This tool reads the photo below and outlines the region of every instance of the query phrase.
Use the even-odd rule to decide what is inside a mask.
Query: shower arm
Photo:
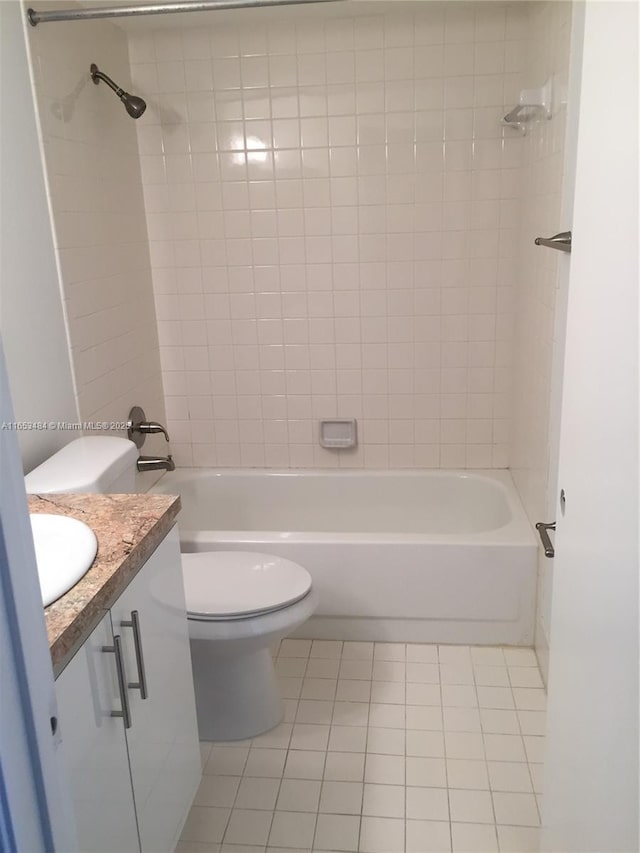
[[[96,83],[100,80],[106,83],[116,94],[120,99],[124,93],[125,95],[125,90],[117,85],[110,77],[99,70],[95,64],[92,64],[90,74],[91,72],[91,77],[94,83]]]
[[[38,11],[32,8],[27,9],[27,20],[34,27],[40,23],[123,17],[130,17],[188,12],[211,11],[240,8],[249,8],[273,6],[300,5],[328,2],[343,2],[343,0],[182,0],[182,2],[151,3],[138,5],[67,9],[47,11]]]

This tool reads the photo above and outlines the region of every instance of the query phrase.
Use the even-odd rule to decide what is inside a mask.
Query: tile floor
[[[527,853],[538,849],[546,697],[533,650],[527,649],[294,640],[282,641],[275,662],[285,698],[285,720],[276,730],[250,740],[228,744],[202,744],[204,775],[176,853],[302,853],[332,851],[378,853]]]

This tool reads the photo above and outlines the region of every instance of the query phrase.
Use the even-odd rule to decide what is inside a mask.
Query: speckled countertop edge
[[[28,495],[29,512],[40,514],[44,513],[68,516],[84,522],[94,531],[98,541],[98,550],[91,568],[72,589],[44,610],[52,662],[55,676],[59,675],[61,671],[167,534],[175,522],[180,508],[180,497],[162,494],[110,495],[66,494]]]

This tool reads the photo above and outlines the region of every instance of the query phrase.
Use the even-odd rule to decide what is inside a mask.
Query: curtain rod
[[[101,7],[46,11],[37,11],[32,8],[27,9],[27,17],[30,24],[35,27],[38,23],[123,17],[132,17],[146,15],[155,15],[172,13],[223,10],[227,9],[293,5],[303,5],[312,3],[333,2],[341,2],[341,0],[182,0],[182,2],[175,2],[153,3],[140,5]]]

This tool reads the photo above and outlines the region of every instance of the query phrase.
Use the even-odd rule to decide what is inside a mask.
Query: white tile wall
[[[113,93],[103,84],[95,86],[89,78],[89,66],[93,61],[125,88],[131,87],[126,35],[108,22],[78,22],[29,30],[37,102],[43,133],[45,161],[58,262],[69,334],[80,416],[83,421],[124,421],[133,403],[142,405],[151,419],[164,420],[164,404],[140,168],[135,125]]]
[[[557,330],[556,309],[559,299],[559,253],[534,247],[534,237],[566,230],[571,225],[562,219],[562,186],[564,170],[566,106],[559,106],[551,120],[531,124],[523,141],[523,199],[519,249],[520,274],[516,280],[516,308],[513,399],[513,418],[510,464],[515,481],[530,519],[533,523],[547,519],[547,492],[550,485],[550,467],[557,449],[552,446],[552,420],[559,413],[552,413],[552,369]],[[571,3],[554,1],[531,4],[527,32],[527,60],[524,75],[526,87],[538,86],[553,75],[558,88],[567,83],[571,26]],[[543,672],[546,677],[551,596],[551,563],[540,553],[538,579],[538,605],[536,643]]]
[[[137,124],[168,418],[181,465],[428,467],[506,467],[508,460],[513,299],[523,141],[498,123],[519,90],[525,54],[524,10],[499,4],[470,6],[424,4],[412,11],[377,5],[375,14],[349,15],[309,8],[309,14],[226,15],[208,29],[132,33],[129,44],[134,86],[149,102],[148,112]],[[359,451],[337,454],[317,446],[317,419],[338,416],[359,418]]]

